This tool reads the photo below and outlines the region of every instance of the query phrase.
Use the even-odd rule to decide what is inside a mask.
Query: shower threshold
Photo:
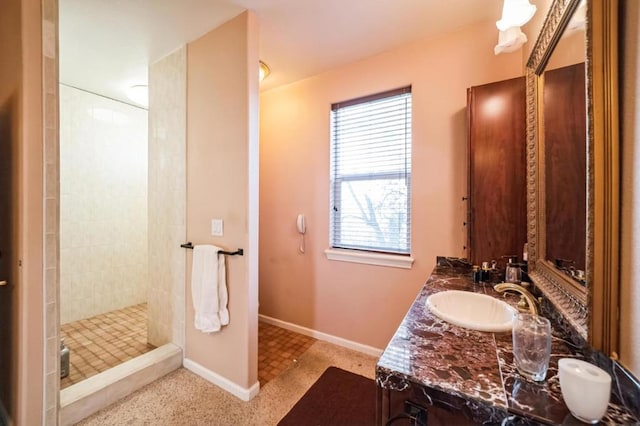
[[[72,425],[94,413],[178,368],[182,365],[182,349],[177,345],[169,343],[137,357],[91,377],[60,391],[60,417],[62,425]]]

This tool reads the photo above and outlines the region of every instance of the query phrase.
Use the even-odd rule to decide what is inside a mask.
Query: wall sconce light
[[[126,90],[126,94],[129,99],[134,102],[143,106],[148,107],[148,85],[133,85]]]
[[[503,53],[507,53],[515,51],[520,48],[528,41],[527,36],[521,31],[520,27],[511,27],[504,31],[499,31],[499,37],[498,44],[494,48],[494,54],[497,55]]]
[[[259,81],[263,81],[266,77],[267,78],[270,73],[270,69],[264,62],[260,61],[259,64]]]
[[[501,19],[495,23],[497,27],[500,31],[505,31],[512,27],[520,27],[527,23],[533,16],[537,10],[536,6],[530,4],[529,0],[504,0],[502,15]]]

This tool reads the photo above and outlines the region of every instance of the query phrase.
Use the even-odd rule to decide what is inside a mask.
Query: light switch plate
[[[211,226],[211,232],[212,236],[223,236],[223,220],[221,219],[212,219]]]

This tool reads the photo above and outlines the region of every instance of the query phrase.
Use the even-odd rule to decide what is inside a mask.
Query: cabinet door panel
[[[474,264],[499,258],[504,255],[521,255],[526,238],[526,169],[525,164],[526,132],[525,81],[523,77],[514,79],[473,87],[468,90],[469,181],[469,208],[468,233],[469,259]]]

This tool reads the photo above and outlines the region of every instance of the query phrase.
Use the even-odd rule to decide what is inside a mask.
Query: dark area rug
[[[277,425],[280,426],[342,426],[375,425],[376,388],[375,382],[365,377],[334,367],[329,367]]]

